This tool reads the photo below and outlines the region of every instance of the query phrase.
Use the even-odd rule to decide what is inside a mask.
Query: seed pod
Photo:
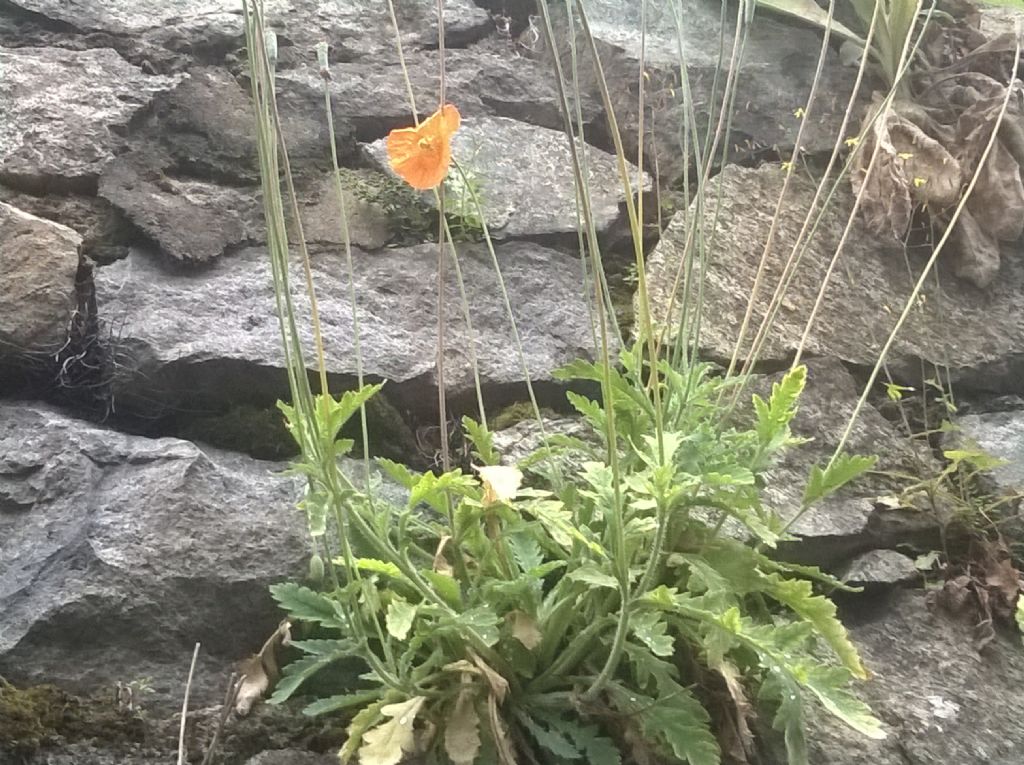
[[[310,558],[309,567],[309,578],[312,582],[319,583],[323,581],[325,572],[324,564],[323,560],[319,554],[315,554]]]

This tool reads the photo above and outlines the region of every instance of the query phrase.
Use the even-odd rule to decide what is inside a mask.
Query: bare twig
[[[228,687],[217,723],[203,759],[201,765],[210,765],[213,761],[213,756],[219,743],[220,737],[233,708],[239,692],[245,679],[245,675],[238,676],[237,673],[232,673],[229,679]]]
[[[187,680],[182,707],[181,718],[179,733],[177,765],[184,765],[185,759],[185,735],[190,694],[194,671],[200,648],[200,643],[197,642],[194,649]]]

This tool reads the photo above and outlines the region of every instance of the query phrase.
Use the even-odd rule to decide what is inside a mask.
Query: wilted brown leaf
[[[964,210],[958,220],[953,233],[956,256],[954,270],[957,276],[971,282],[983,290],[994,280],[998,273],[1001,261],[999,243],[986,233],[969,210]]]
[[[276,655],[277,648],[290,642],[290,629],[291,623],[285,619],[265,642],[259,652],[239,662],[237,670],[242,679],[235,701],[235,711],[241,716],[247,715],[255,704],[276,684],[280,676]]]
[[[444,535],[439,541],[433,560],[433,570],[438,573],[448,576],[452,576],[454,572],[453,568],[444,555],[445,548],[452,538],[450,535]]]
[[[749,726],[749,721],[753,715],[753,710],[742,684],[739,671],[731,662],[723,661],[715,668],[723,679],[732,703],[729,718],[730,725],[728,746],[722,746],[737,763],[747,763],[750,755],[754,754],[754,735]]]
[[[455,765],[473,765],[481,746],[479,731],[479,720],[475,705],[473,690],[468,685],[460,691],[453,711],[446,722],[444,744],[446,753]]]
[[[480,670],[483,674],[489,685],[492,693],[496,698],[499,704],[503,703],[509,689],[509,685],[506,679],[499,674],[478,656],[473,653],[469,653],[473,662]]]
[[[499,702],[492,692],[488,697],[488,712],[489,722],[500,765],[517,765],[513,747],[506,727],[498,710]]]
[[[510,622],[513,636],[528,649],[532,650],[538,646],[542,640],[542,636],[535,619],[528,614],[522,611],[517,610],[509,613],[507,617]]]
[[[359,761],[361,765],[397,765],[407,752],[411,752],[415,747],[415,738],[413,728],[414,721],[425,701],[425,697],[417,696],[402,702],[386,705],[381,708],[381,714],[391,719],[366,732],[362,737],[363,743],[359,750]]]

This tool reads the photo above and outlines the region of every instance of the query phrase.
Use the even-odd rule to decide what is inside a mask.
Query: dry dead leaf
[[[953,232],[956,256],[954,271],[957,276],[971,282],[981,289],[986,288],[997,277],[1001,262],[1000,245],[982,228],[969,210],[964,210],[959,219]]]
[[[415,737],[413,727],[416,717],[425,702],[425,696],[415,696],[403,702],[386,705],[381,708],[381,714],[391,719],[367,731],[362,737],[363,743],[359,750],[359,761],[361,765],[398,765],[406,753],[415,750]]]
[[[433,570],[438,573],[448,576],[453,576],[454,572],[453,568],[444,555],[444,551],[447,545],[453,538],[449,535],[444,535],[439,541],[433,560]]]
[[[255,704],[276,684],[280,676],[276,655],[278,647],[288,645],[291,639],[290,632],[291,623],[287,620],[283,620],[278,627],[264,643],[259,652],[239,662],[237,671],[242,679],[235,701],[235,712],[241,716],[247,715]]]
[[[507,729],[498,710],[499,703],[495,696],[492,692],[488,697],[488,711],[489,721],[500,765],[517,765],[513,747],[510,740]]]
[[[509,689],[509,685],[506,679],[493,669],[476,654],[471,652],[470,656],[473,662],[480,670],[487,681],[493,695],[496,697],[499,704],[503,703]]]
[[[749,721],[753,716],[753,711],[751,705],[741,682],[739,670],[729,661],[723,661],[715,668],[724,680],[733,706],[731,717],[733,732],[730,750],[731,756],[739,763],[746,763],[755,750],[754,743],[754,735],[749,726]]]
[[[542,636],[536,621],[533,617],[522,611],[516,610],[508,613],[506,617],[510,623],[513,636],[528,649],[532,650],[538,646],[542,640]]]
[[[467,685],[460,692],[452,713],[446,723],[444,744],[446,753],[455,765],[473,765],[481,746],[481,740],[479,734],[479,720],[475,705],[474,694],[471,687]]]

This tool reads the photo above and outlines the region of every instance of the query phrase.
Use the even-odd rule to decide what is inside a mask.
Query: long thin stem
[[[445,283],[446,244],[448,240],[445,222],[445,192],[443,185],[438,189],[438,213],[439,221],[437,275],[436,285],[437,295],[437,339],[436,371],[438,391],[438,411],[440,431],[440,446],[442,471],[449,472],[451,462],[448,430],[445,373],[445,334],[446,330],[445,311],[446,306]],[[439,90],[439,109],[444,108],[446,93],[445,58],[445,32],[443,14],[443,0],[436,0],[438,30]],[[449,498],[449,519],[454,531],[454,512]]]
[[[184,765],[186,753],[185,746],[185,737],[190,696],[194,672],[201,644],[197,642],[194,648],[187,679],[181,713],[178,742],[177,765]]]

